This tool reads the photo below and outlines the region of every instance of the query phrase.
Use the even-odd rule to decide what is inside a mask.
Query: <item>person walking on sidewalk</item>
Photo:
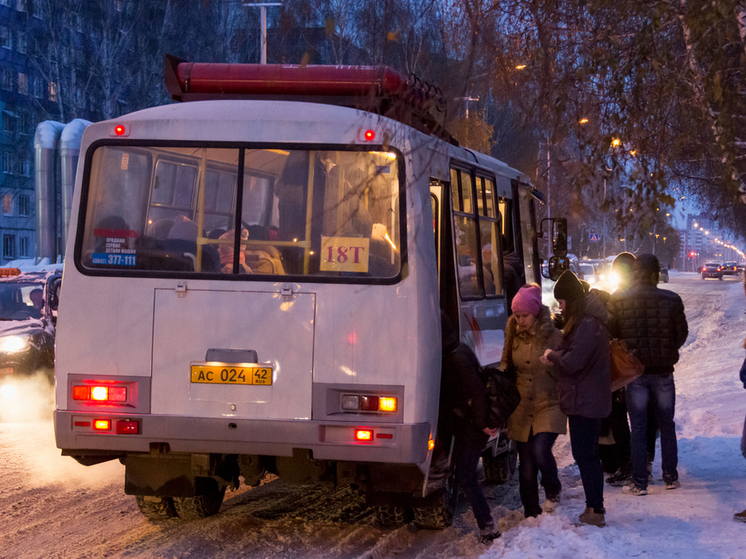
[[[565,318],[564,337],[558,350],[547,349],[541,359],[544,364],[553,364],[556,372],[561,411],[568,416],[572,455],[578,465],[586,499],[586,508],[579,518],[580,523],[605,527],[605,512],[603,496],[604,486],[603,469],[598,453],[598,441],[602,419],[611,413],[611,380],[609,336],[606,325],[607,312],[605,306],[595,293],[588,293],[573,272],[565,271],[554,286],[554,295]]]
[[[519,456],[519,471],[520,495],[526,517],[536,517],[543,512],[553,512],[559,503],[561,488],[556,461],[552,452],[552,448],[559,434],[566,434],[567,417],[561,412],[553,368],[539,361],[546,348],[557,349],[562,339],[562,333],[554,326],[549,308],[541,303],[542,292],[537,284],[522,286],[512,300],[512,314],[507,323],[505,344],[499,369],[513,371],[521,398],[519,405],[507,420],[507,436],[516,442]],[[540,507],[538,475],[540,471],[545,495],[544,508]]]
[[[610,300],[611,320],[609,325],[612,336],[621,339],[645,367],[643,374],[625,387],[626,399],[631,427],[632,460],[633,468],[632,483],[622,490],[627,494],[641,496],[647,494],[648,477],[647,460],[647,418],[649,401],[654,400],[660,434],[663,477],[666,489],[674,489],[680,486],[678,479],[678,453],[674,419],[675,405],[674,365],[680,360],[678,351],[685,342],[689,331],[682,299],[674,292],[657,288],[660,266],[657,258],[652,253],[638,256],[635,264],[636,278],[632,288],[615,296]]]

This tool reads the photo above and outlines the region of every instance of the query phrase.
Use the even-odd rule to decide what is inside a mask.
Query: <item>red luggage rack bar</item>
[[[352,107],[384,115],[451,142],[457,143],[436,119],[433,113],[445,115],[445,104],[438,89],[412,77],[408,80],[404,75],[387,66],[350,66],[202,63],[188,62],[166,54],[165,59],[165,81],[167,89],[175,101],[230,99],[294,100]]]

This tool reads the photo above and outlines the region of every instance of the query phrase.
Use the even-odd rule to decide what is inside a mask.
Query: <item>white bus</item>
[[[458,146],[425,110],[430,99],[389,69],[365,67],[308,67],[194,64],[167,58],[169,91],[182,102],[148,109],[89,126],[83,135],[63,280],[65,285],[57,322],[55,427],[57,447],[86,466],[117,458],[126,466],[125,493],[136,496],[140,509],[149,519],[204,517],[218,512],[226,487],[256,484],[267,471],[293,482],[325,482],[360,485],[383,521],[400,518],[411,508],[419,524],[441,526],[449,522],[448,489],[430,492],[427,480],[437,428],[441,360],[440,307],[450,315],[484,366],[500,360],[508,311],[502,256],[511,252],[523,281],[540,282],[534,203],[537,193],[526,176],[492,158]],[[515,467],[515,452],[500,438],[485,453],[485,464],[500,473]]]

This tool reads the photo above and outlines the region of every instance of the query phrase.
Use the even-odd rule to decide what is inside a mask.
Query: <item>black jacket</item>
[[[481,368],[476,357],[470,348],[462,342],[443,355],[441,379],[439,421],[439,431],[446,436],[453,435],[457,438],[483,441],[488,437],[481,431],[487,426],[488,402],[484,382],[480,376]]]
[[[685,342],[688,335],[688,326],[681,298],[672,291],[661,289],[648,283],[638,282],[626,291],[612,294],[609,305],[610,316],[609,329],[612,337],[624,340],[627,346],[645,366],[645,374],[668,374],[674,372],[674,366],[679,360],[678,350]]]
[[[605,418],[611,413],[611,379],[609,337],[606,325],[606,309],[598,296],[591,292],[586,299],[586,307],[571,331],[566,333],[559,349],[550,354],[549,359],[555,366],[561,411],[567,415],[576,415],[588,418]]]

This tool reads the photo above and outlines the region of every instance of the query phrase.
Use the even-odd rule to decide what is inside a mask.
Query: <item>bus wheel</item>
[[[417,526],[424,529],[443,529],[451,525],[454,513],[457,495],[454,484],[454,477],[452,476],[448,481],[445,488],[438,490],[433,496],[433,501],[427,505],[413,508],[414,521]]]
[[[375,507],[375,512],[376,522],[381,526],[390,528],[399,527],[409,522],[410,518],[410,511],[405,507],[390,505],[380,505]]]
[[[508,444],[508,450],[496,456],[492,456],[491,449],[482,454],[482,459],[484,470],[486,483],[499,485],[507,483],[513,477],[517,464],[517,448],[514,441],[510,440]]]
[[[193,497],[173,497],[175,510],[182,519],[187,520],[195,520],[211,516],[217,514],[221,506],[225,491],[225,487],[219,490],[215,489],[210,491],[202,495],[198,495]]]
[[[173,499],[169,497],[161,497],[137,495],[136,498],[137,505],[140,511],[148,520],[156,522],[165,520],[177,516],[174,504]]]

